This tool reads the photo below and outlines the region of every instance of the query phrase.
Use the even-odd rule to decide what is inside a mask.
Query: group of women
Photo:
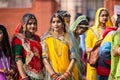
[[[37,31],[37,20],[35,16],[33,14],[29,13],[23,15],[22,20],[22,21],[17,27],[13,38],[11,43],[10,45],[8,34],[6,28],[2,25],[0,25],[0,80],[83,80],[83,76],[82,76],[84,73],[83,68],[85,67],[81,59],[81,55],[79,47],[80,41],[79,35],[80,35],[86,32],[86,50],[88,57],[97,40],[103,39],[103,40],[100,46],[99,58],[98,62],[97,67],[92,67],[88,62],[87,65],[87,70],[86,79],[89,80],[108,80],[108,76],[110,80],[114,80],[112,79],[119,80],[120,73],[119,72],[119,60],[120,50],[119,37],[120,29],[119,31],[120,22],[120,18],[117,22],[116,20],[118,29],[114,27],[113,26],[111,21],[110,18],[108,10],[104,8],[101,8],[97,11],[95,19],[95,23],[93,27],[89,27],[89,23],[84,14],[80,16],[74,21],[72,25],[68,27],[68,23],[67,25],[64,17],[59,11],[55,13],[51,16],[50,23],[50,29],[41,37],[35,34]],[[110,74],[110,70],[111,68],[111,72]]]
[[[95,18],[95,22],[93,26],[94,27],[92,27],[87,31],[86,36],[87,34],[86,39],[86,45],[88,57],[89,57],[90,53],[91,52],[93,47],[94,47],[95,43],[101,39],[102,39],[102,41],[99,47],[100,47],[99,54],[99,58],[97,62],[97,66],[95,67],[91,66],[88,62],[87,65],[87,74],[86,76],[87,80],[119,80],[119,78],[120,74],[118,74],[119,70],[118,69],[119,60],[116,61],[116,57],[118,59],[114,54],[115,53],[114,50],[116,51],[117,55],[118,56],[119,56],[118,53],[119,54],[118,50],[119,50],[118,42],[116,41],[119,39],[115,37],[117,36],[118,38],[118,33],[120,21],[119,22],[120,18],[118,16],[116,23],[117,21],[116,26],[113,26],[113,24],[109,15],[109,14],[108,10],[104,8],[101,8],[97,10]]]

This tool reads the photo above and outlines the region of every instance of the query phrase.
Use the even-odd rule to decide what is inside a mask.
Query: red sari
[[[16,36],[13,40],[13,51],[15,55],[15,60],[16,62],[21,59],[24,65],[23,66],[25,72],[30,79],[43,79],[42,70],[43,66],[42,61],[42,48],[40,44],[40,38],[38,36],[34,35],[35,36],[35,40],[29,39],[24,38],[20,36]],[[18,79],[21,80],[21,78]]]

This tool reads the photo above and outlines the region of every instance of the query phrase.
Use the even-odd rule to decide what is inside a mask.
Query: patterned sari
[[[55,36],[54,33],[50,33],[45,37],[44,38],[42,42],[42,46],[43,50],[42,54],[43,58],[47,58],[51,64],[51,65],[55,72],[59,74],[60,75],[64,73],[67,69],[70,63],[70,59],[74,59],[72,58],[76,59],[75,55],[74,54],[74,49],[71,44],[71,43],[68,39],[68,34],[66,33],[64,33],[64,35],[60,37]],[[72,75],[69,80],[79,80],[78,75],[78,71],[76,65],[75,65],[72,72]],[[49,73],[47,71],[46,80],[52,80],[50,77]]]
[[[35,36],[35,40],[29,39],[24,38],[24,37],[23,35],[18,33],[14,39],[13,40],[13,51],[15,55],[15,61],[17,62],[18,60],[22,60],[23,64],[24,64],[23,67],[26,74],[29,78],[29,80],[43,80],[42,67],[43,69],[42,58],[42,50],[41,46],[39,42],[40,40],[38,36],[34,35]],[[19,74],[19,80],[21,80],[21,76]]]

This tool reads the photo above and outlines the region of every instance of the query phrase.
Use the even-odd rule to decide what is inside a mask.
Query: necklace
[[[65,40],[64,37],[64,35],[63,35],[60,37],[58,37],[53,34],[53,41],[55,49],[55,51],[58,57],[62,56],[62,50],[63,46],[62,45]],[[57,40],[60,40],[61,41],[59,45],[57,44]],[[57,48],[61,47],[60,48],[60,49]],[[59,51],[58,52],[58,50],[59,50]]]

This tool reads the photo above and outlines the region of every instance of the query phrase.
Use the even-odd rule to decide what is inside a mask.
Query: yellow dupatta
[[[96,13],[95,19],[93,27],[89,28],[89,29],[86,34],[86,48],[88,49],[89,48],[93,48],[97,40],[101,39],[102,38],[102,34],[100,33],[100,29],[98,27],[100,23],[99,20],[99,16],[101,11],[104,10],[105,10],[109,11],[105,8],[99,8]],[[92,68],[88,63],[87,66],[87,79],[90,80],[97,80],[97,75],[96,70],[93,66]],[[113,26],[110,16],[108,16],[108,21],[106,23],[106,27],[110,27],[108,28],[112,27],[113,27]],[[89,53],[88,56],[89,58]]]
[[[44,40],[46,44],[46,48],[47,48],[45,52],[44,54],[43,52],[44,55],[47,54],[48,58],[48,59],[50,62],[53,68],[56,73],[63,74],[65,72],[66,72],[67,69],[70,63],[70,57],[69,48],[71,48],[67,45],[70,45],[66,43],[66,40],[68,35],[66,33],[65,35],[65,42],[57,38],[52,35],[45,38],[44,39]],[[73,69],[72,76],[76,79],[74,80],[79,80],[78,77],[78,73],[77,68],[75,65]]]
[[[99,8],[96,13],[96,16],[95,16],[95,21],[94,21],[94,24],[93,27],[89,28],[89,30],[87,31],[87,33],[86,33],[88,38],[86,38],[86,46],[87,48],[92,48],[97,40],[103,38],[101,37],[102,35],[100,34],[100,31],[99,28],[98,28],[99,24],[101,23],[99,22],[99,15],[100,15],[101,10],[107,10],[108,11],[106,8]],[[110,28],[113,27],[113,24],[111,20],[110,15],[108,16],[108,21],[106,22],[106,26],[107,28],[109,27]],[[91,41],[94,43],[91,45]],[[88,36],[88,35],[90,35]],[[94,34],[94,35],[93,35]],[[90,44],[89,44],[90,43]],[[89,45],[90,45],[90,46]]]
[[[98,27],[100,23],[99,22],[99,17],[101,10],[105,10],[109,11],[105,8],[99,8],[96,13],[94,25],[93,27],[96,28]],[[110,15],[108,17],[108,21],[106,23],[106,27],[113,27],[113,24],[111,20]]]

